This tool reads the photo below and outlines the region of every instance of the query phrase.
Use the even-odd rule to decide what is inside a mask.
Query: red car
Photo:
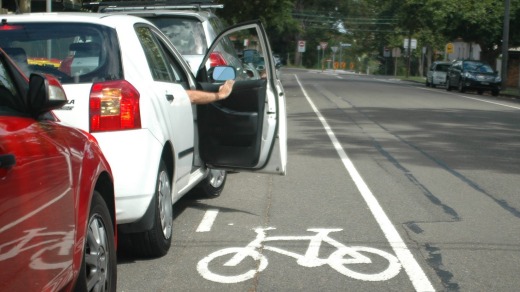
[[[51,76],[32,74],[28,80],[0,48],[0,291],[116,291],[117,279],[117,268],[114,188],[110,168],[93,136],[83,131],[60,124],[50,111],[63,106],[68,101],[59,82]]]

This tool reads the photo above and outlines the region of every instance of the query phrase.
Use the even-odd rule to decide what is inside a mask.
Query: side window
[[[174,76],[168,61],[164,55],[162,47],[159,44],[149,27],[141,26],[137,26],[135,29],[146,56],[150,70],[155,81],[174,82]]]
[[[16,111],[21,109],[22,99],[19,93],[7,68],[4,64],[4,60],[0,60],[0,115],[19,115],[19,111]]]
[[[173,75],[173,81],[179,83],[183,83],[183,84],[187,89],[187,78],[183,70],[182,71],[182,67],[169,49],[167,45],[160,39],[158,37],[158,42],[159,42],[164,53],[166,59],[168,63],[170,69]]]
[[[268,73],[266,69],[267,54],[261,44],[258,32],[255,27],[231,32],[220,38],[210,55],[209,62],[205,63],[207,72],[211,72],[213,67],[224,65],[231,66],[236,69],[236,80],[252,80],[266,78]]]

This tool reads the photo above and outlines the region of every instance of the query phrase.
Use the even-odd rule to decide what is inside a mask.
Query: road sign
[[[332,46],[331,49],[334,53],[336,53],[338,49],[338,47],[336,46]]]
[[[298,43],[298,52],[305,52],[306,46],[306,41],[302,40],[299,40]]]
[[[410,43],[411,49],[416,49],[417,47],[417,39],[411,39],[411,45]],[[409,39],[405,38],[403,43],[405,44],[403,46],[406,50],[408,47],[409,43]]]
[[[448,43],[446,46],[446,50],[447,54],[452,54],[454,51],[454,45],[452,43]]]
[[[343,47],[351,47],[351,44],[347,43],[340,43],[340,46]]]
[[[328,44],[327,42],[320,42],[320,45],[323,50],[325,50],[327,48]]]
[[[392,49],[392,57],[396,57],[396,58],[401,56],[401,52],[400,48],[396,47]]]

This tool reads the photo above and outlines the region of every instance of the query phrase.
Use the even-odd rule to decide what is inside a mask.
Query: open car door
[[[259,20],[236,25],[227,29],[218,36],[209,50],[198,71],[197,79],[202,90],[217,91],[222,82],[213,80],[211,74],[217,66],[230,66],[234,68],[236,73],[235,82],[231,95],[226,99],[209,104],[197,106],[197,121],[199,133],[199,147],[200,157],[209,167],[235,171],[251,171],[284,175],[286,171],[287,155],[287,131],[285,97],[283,88],[279,78],[265,30]]]

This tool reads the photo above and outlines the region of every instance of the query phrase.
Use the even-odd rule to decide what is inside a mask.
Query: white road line
[[[388,241],[409,277],[416,291],[435,291],[431,283],[422,269],[402,239],[392,223],[363,179],[337,139],[334,133],[326,121],[312,101],[306,92],[296,74],[295,76],[297,81],[308,102],[318,117],[332,142],[335,149],[339,155],[345,167],[361,194]]]
[[[452,96],[453,95],[464,98],[478,101],[492,104],[501,106],[520,110],[520,107],[516,106],[513,106],[505,104],[499,102],[495,102],[479,98],[472,97],[454,93],[451,93]],[[417,88],[433,92],[438,92],[440,91],[428,88],[418,87]],[[445,93],[448,94],[450,94],[450,93],[446,91]]]
[[[512,106],[504,104],[498,102],[494,102],[478,98],[475,98],[467,96],[456,94],[454,95],[461,97],[463,97],[464,98],[478,101],[488,103],[505,107],[516,109],[520,109],[520,107],[514,106]]]
[[[209,232],[218,214],[219,210],[217,209],[210,209],[206,211],[204,216],[196,231],[197,232]]]

